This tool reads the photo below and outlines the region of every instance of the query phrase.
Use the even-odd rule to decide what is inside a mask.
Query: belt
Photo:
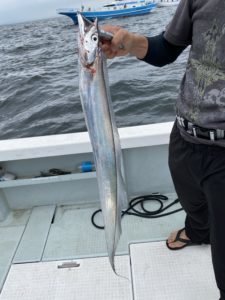
[[[219,129],[210,129],[201,127],[194,124],[184,118],[180,116],[176,116],[176,118],[180,126],[185,129],[186,132],[195,137],[206,139],[211,141],[225,139],[225,130]]]

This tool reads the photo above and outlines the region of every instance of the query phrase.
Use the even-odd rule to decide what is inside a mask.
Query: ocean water
[[[72,21],[67,17],[55,17],[57,18],[10,25],[0,26],[0,139],[6,139],[67,133],[86,131],[86,128],[79,96],[77,35],[78,27],[73,25]],[[188,52],[188,48],[173,64],[160,68],[151,66],[130,56],[108,60],[108,65],[111,94],[118,127],[130,126],[163,122],[174,120],[175,111],[174,107],[180,83],[184,73]],[[119,25],[131,31],[149,36],[161,33],[169,22],[175,11],[174,7],[168,8],[158,8],[153,12],[145,16],[116,19],[101,22],[101,24],[108,23]]]

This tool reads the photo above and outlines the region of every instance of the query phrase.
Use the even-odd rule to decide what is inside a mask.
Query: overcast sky
[[[57,17],[56,8],[79,8],[81,5],[81,3],[95,5],[96,2],[98,6],[102,4],[104,0],[97,0],[99,1],[93,0],[0,0],[0,24],[8,24],[26,21],[51,17]]]

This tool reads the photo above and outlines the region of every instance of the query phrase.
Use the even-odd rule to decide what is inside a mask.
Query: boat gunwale
[[[0,140],[0,161],[8,161],[46,157],[50,157],[83,153],[90,153],[92,150],[88,132],[76,132],[78,133],[73,133],[32,137],[4,140]],[[167,144],[169,141],[169,137],[173,122],[167,122],[163,123],[159,123],[144,125],[133,126],[118,128],[120,137],[122,149],[136,148]]]

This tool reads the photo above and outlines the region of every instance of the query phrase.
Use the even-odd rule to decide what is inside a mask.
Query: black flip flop
[[[202,244],[200,243],[195,243],[188,239],[184,239],[180,237],[181,233],[185,230],[185,228],[181,228],[183,229],[180,229],[177,233],[176,237],[173,242],[170,243],[173,243],[179,241],[185,244],[179,247],[170,247],[167,239],[166,244],[168,248],[168,249],[173,250],[180,250],[188,246],[194,246]]]

